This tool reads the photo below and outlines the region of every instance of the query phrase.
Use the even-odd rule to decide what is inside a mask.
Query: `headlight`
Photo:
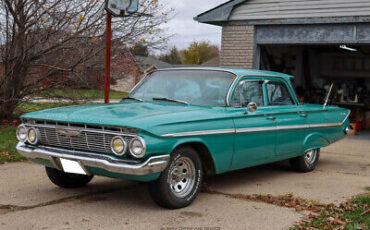
[[[36,129],[34,128],[29,128],[28,131],[27,135],[27,139],[30,144],[36,144],[38,141],[38,134]]]
[[[16,134],[17,138],[20,142],[26,142],[27,140],[27,129],[23,124],[21,125],[17,128]]]
[[[125,140],[121,137],[117,136],[113,138],[111,142],[111,147],[114,154],[118,156],[121,156],[125,154],[127,148],[127,144]]]
[[[137,158],[141,158],[145,155],[146,149],[146,145],[144,139],[140,137],[135,137],[130,141],[129,146],[131,155]]]

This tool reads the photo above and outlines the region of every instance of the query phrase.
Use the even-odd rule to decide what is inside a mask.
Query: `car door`
[[[270,115],[275,120],[276,128],[276,146],[275,153],[277,158],[287,158],[299,155],[302,151],[302,145],[304,137],[305,137],[307,121],[307,114],[299,110],[297,103],[293,96],[293,92],[285,81],[281,79],[270,79],[265,81],[265,86],[267,94],[267,100],[268,106],[271,111]]]
[[[231,97],[231,101],[229,111],[232,115],[236,131],[235,137],[234,152],[232,162],[231,169],[239,169],[269,162],[274,155],[275,141],[276,134],[272,131],[275,126],[275,121],[268,116],[269,108],[265,106],[266,103],[264,98],[263,83],[263,79],[249,80],[242,79],[236,87]],[[247,111],[247,105],[251,102],[256,103],[258,107],[256,111],[253,112]]]

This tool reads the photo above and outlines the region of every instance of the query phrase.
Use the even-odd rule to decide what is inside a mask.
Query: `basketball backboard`
[[[105,7],[108,12],[113,16],[118,17],[123,17],[128,16],[138,11],[138,0],[106,0],[106,5]]]

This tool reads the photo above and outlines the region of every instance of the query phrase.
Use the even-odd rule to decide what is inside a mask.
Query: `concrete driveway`
[[[147,192],[145,184],[97,177],[85,188],[74,190],[62,189],[55,186],[47,179],[43,167],[28,163],[5,164],[0,166],[0,229],[180,229],[287,229],[299,221],[303,213],[299,212],[292,208],[288,208],[242,198],[246,195],[261,194],[271,194],[271,197],[288,194],[314,202],[323,203],[340,203],[355,195],[365,192],[365,187],[370,186],[370,138],[347,138],[335,144],[322,150],[317,170],[311,173],[303,174],[292,171],[287,167],[285,162],[277,164],[252,168],[213,177],[206,180],[204,190],[190,207],[179,210],[165,210],[155,205],[151,200]]]

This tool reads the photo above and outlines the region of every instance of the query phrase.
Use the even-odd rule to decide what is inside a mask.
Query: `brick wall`
[[[220,62],[220,66],[223,67],[252,68],[253,68],[254,48],[254,26],[224,26],[222,30],[222,40]]]

